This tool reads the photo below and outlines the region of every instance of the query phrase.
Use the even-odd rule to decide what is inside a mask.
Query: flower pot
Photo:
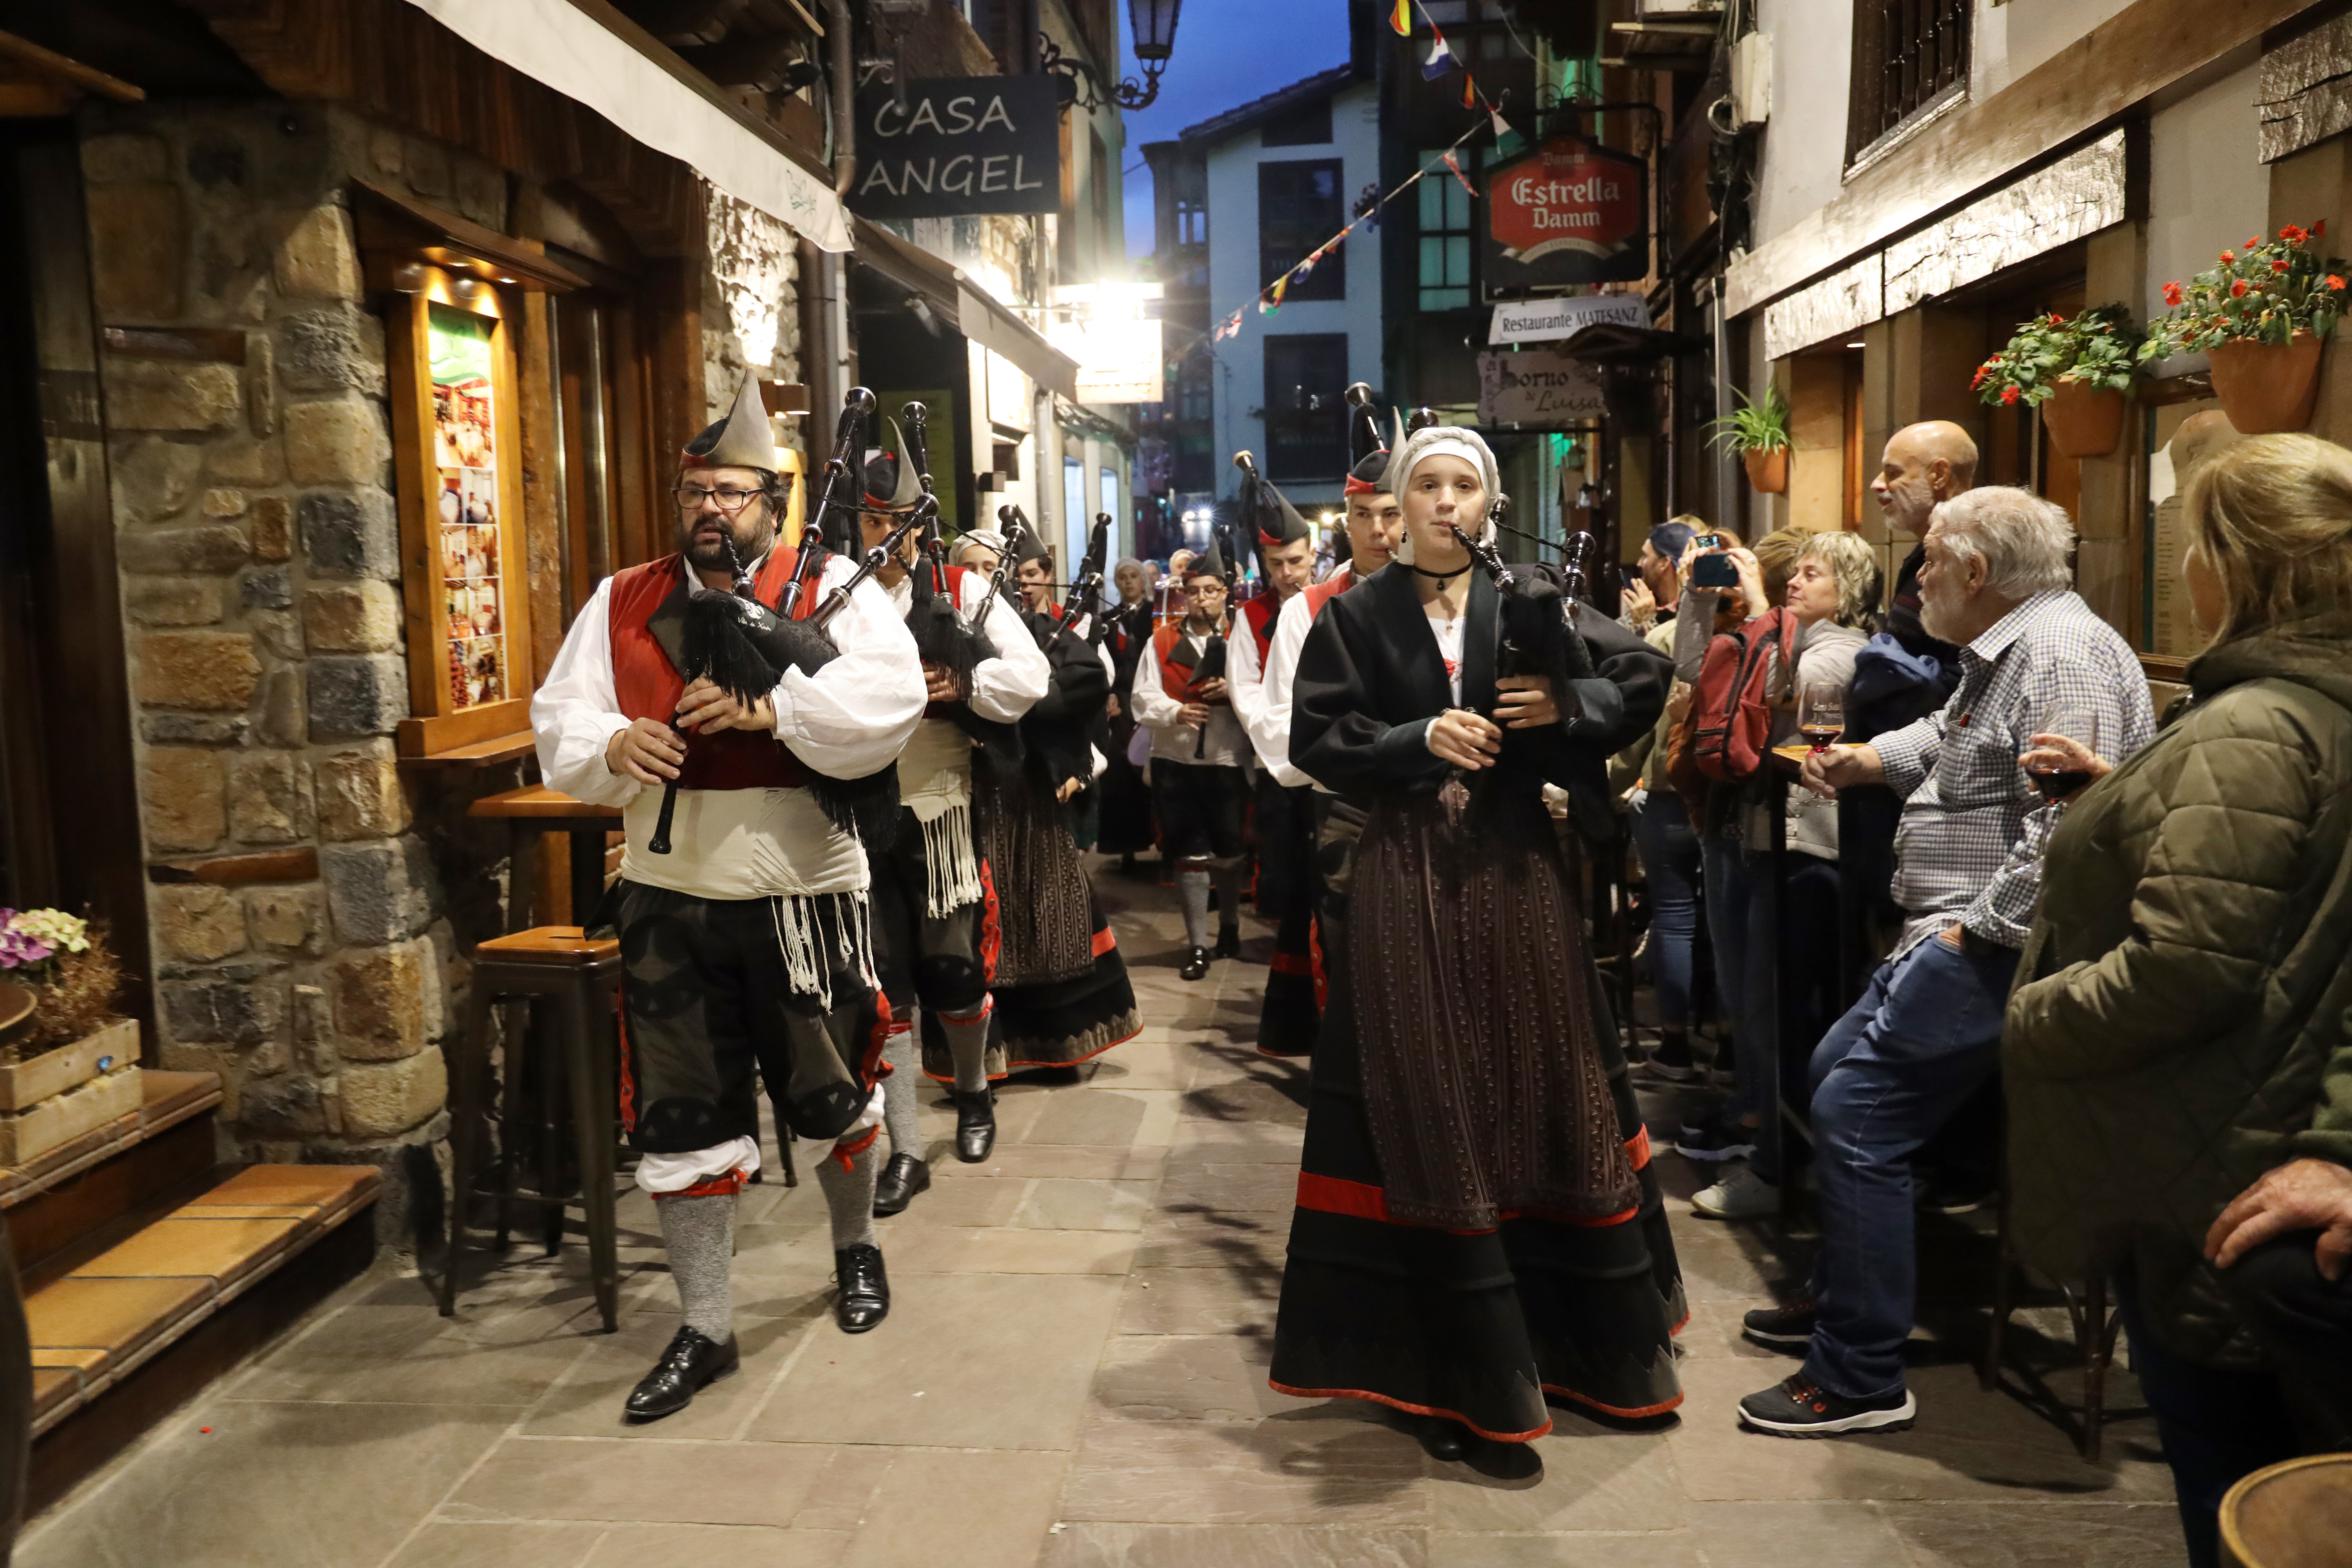
[[[2213,347],[2209,356],[2213,389],[2234,429],[2245,435],[2301,431],[2310,422],[2316,399],[2323,341],[2307,332],[2297,332],[2289,343],[2281,345],[2251,340],[2232,340]]]
[[[2072,380],[2059,380],[2041,406],[2042,421],[2054,448],[2064,457],[2076,459],[2105,456],[2114,452],[2120,443],[2125,415],[2125,397],[2121,391],[2096,389]]]
[[[1742,452],[1742,461],[1752,487],[1760,493],[1778,494],[1786,492],[1789,472],[1789,448],[1783,447],[1770,449],[1749,449]]]

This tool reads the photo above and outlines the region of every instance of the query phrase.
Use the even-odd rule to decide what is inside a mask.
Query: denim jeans
[[[1812,1056],[1812,1114],[1823,1250],[1814,1275],[1820,1313],[1804,1370],[1818,1385],[1849,1398],[1865,1399],[1893,1392],[1904,1385],[1903,1346],[1913,1325],[1917,1274],[1911,1160],[1916,1151],[1996,1067],[2007,993],[2019,957],[2014,950],[1962,951],[1938,936],[1879,967],[1862,998],[1828,1031]]]
[[[1669,789],[1650,790],[1633,818],[1634,835],[1645,874],[1651,908],[1650,950],[1660,1021],[1666,1030],[1681,1032],[1689,1027],[1701,873],[1699,845],[1680,797]]]
[[[1734,835],[1710,834],[1699,837],[1703,874],[1703,904],[1712,954],[1716,992],[1723,1017],[1738,1031],[1742,1023],[1748,953],[1747,932],[1750,875],[1745,853]]]

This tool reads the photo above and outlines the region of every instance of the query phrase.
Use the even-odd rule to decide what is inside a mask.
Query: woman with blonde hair
[[[1719,984],[1734,1022],[1734,1092],[1716,1114],[1684,1122],[1674,1142],[1679,1153],[1698,1162],[1727,1164],[1723,1176],[1693,1196],[1695,1214],[1733,1221],[1778,1212],[1782,1174],[1778,1116],[1780,1020],[1785,1013],[1826,1025],[1835,1015],[1838,826],[1835,803],[1796,789],[1785,791],[1786,886],[1775,884],[1770,853],[1774,835],[1771,781],[1763,776],[1708,791],[1701,839]],[[1730,550],[1746,604],[1775,606],[1795,623],[1794,657],[1784,669],[1776,645],[1769,655],[1767,686],[1773,705],[1772,746],[1797,740],[1798,696],[1814,683],[1844,691],[1874,622],[1882,584],[1877,552],[1857,534],[1782,530],[1760,540],[1754,552]],[[1784,969],[1800,992],[1784,1010],[1779,983]],[[1688,661],[1688,636],[1677,649],[1678,669]],[[1775,959],[1784,942],[1790,950],[1785,967]]]
[[[2010,1112],[2012,1233],[2026,1261],[2061,1281],[2114,1277],[2143,1391],[2157,1418],[2193,1563],[2217,1561],[2217,1504],[2236,1478],[2277,1460],[2352,1443],[2352,869],[2352,451],[2303,435],[2247,437],[2192,471],[2182,501],[2190,539],[2179,568],[2198,626],[2213,639],[2188,668],[2189,691],[2154,741],[2114,768],[2069,737],[2036,734],[2021,761],[2029,770],[2095,780],[2065,800],[2046,849],[2043,897],[2008,1008],[2001,1060]]]

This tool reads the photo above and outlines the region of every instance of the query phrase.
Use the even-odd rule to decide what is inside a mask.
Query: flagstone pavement
[[[744,1367],[674,1419],[638,1429],[620,1424],[619,1402],[678,1322],[648,1201],[632,1190],[622,1206],[622,1329],[597,1334],[578,1240],[552,1261],[526,1245],[466,1286],[456,1318],[441,1320],[412,1263],[388,1258],[31,1527],[19,1568],[713,1568],[750,1563],[805,1568],[1498,1568],[1604,1561],[1653,1568],[2151,1567],[2180,1561],[2168,1480],[2127,1373],[2114,1373],[2104,1462],[2090,1464],[2020,1390],[1980,1393],[1970,1364],[1983,1338],[1990,1222],[1932,1221],[1923,1232],[1927,1300],[1912,1373],[1922,1419],[1910,1434],[1830,1442],[1767,1440],[1735,1429],[1733,1401],[1793,1366],[1738,1340],[1738,1312],[1802,1269],[1806,1238],[1688,1218],[1686,1198],[1706,1177],[1662,1155],[1694,1315],[1681,1340],[1687,1405],[1666,1431],[1610,1431],[1566,1411],[1522,1465],[1440,1465],[1377,1409],[1282,1398],[1264,1384],[1303,1115],[1304,1072],[1252,1050],[1262,967],[1227,961],[1196,986],[1176,979],[1178,920],[1166,890],[1104,874],[1149,1028],[1065,1087],[1007,1086],[994,1158],[963,1167],[949,1153],[952,1116],[925,1088],[935,1187],[881,1227],[895,1307],[879,1331],[850,1339],[830,1323],[824,1205],[813,1184],[748,1188],[742,1205],[736,1297]],[[2079,1400],[2057,1310],[2023,1313],[2017,1337],[2059,1398]]]

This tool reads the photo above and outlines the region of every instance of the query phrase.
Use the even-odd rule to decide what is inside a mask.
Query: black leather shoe
[[[1211,950],[1211,958],[1237,958],[1240,953],[1240,934],[1237,926],[1229,926],[1221,929],[1217,942]]]
[[[1470,1435],[1462,1425],[1450,1420],[1427,1416],[1415,1418],[1415,1430],[1425,1450],[1430,1456],[1443,1461],[1459,1461],[1468,1454]]]
[[[1199,981],[1208,975],[1212,961],[1211,949],[1203,947],[1190,948],[1187,958],[1179,970],[1180,979],[1189,982]]]
[[[993,1148],[997,1132],[993,1109],[993,1089],[970,1094],[959,1093],[953,1096],[957,1115],[956,1156],[962,1163],[980,1163],[987,1159]]]
[[[721,1345],[691,1327],[680,1327],[654,1368],[636,1384],[625,1402],[625,1416],[632,1422],[653,1421],[685,1409],[698,1391],[739,1368],[739,1351],[734,1335]]]
[[[889,1291],[881,1250],[874,1245],[858,1245],[836,1251],[837,1296],[834,1311],[842,1332],[854,1334],[869,1331],[888,1315]]]
[[[909,1154],[894,1152],[877,1181],[873,1212],[878,1217],[892,1216],[904,1211],[915,1196],[928,1189],[931,1178],[926,1161]]]

